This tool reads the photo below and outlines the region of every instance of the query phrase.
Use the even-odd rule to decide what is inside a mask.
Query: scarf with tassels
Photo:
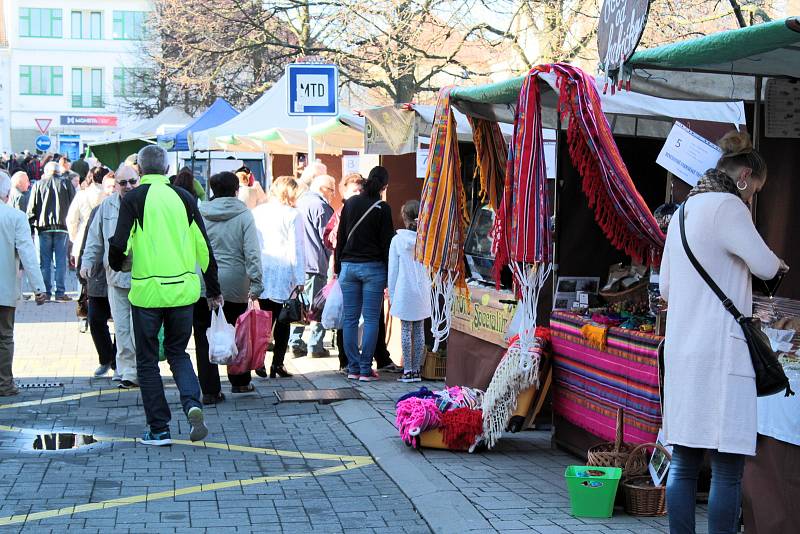
[[[479,178],[480,188],[479,193],[482,201],[486,202],[495,211],[499,209],[503,193],[508,152],[506,143],[498,123],[493,121],[471,117],[468,117],[473,131],[473,139],[476,150],[476,163],[475,176]]]
[[[722,171],[715,169],[709,169],[688,194],[688,198],[703,193],[714,192],[729,193],[741,198],[740,192],[737,187],[735,181],[729,175]]]
[[[467,293],[462,256],[469,218],[462,180],[455,119],[450,106],[450,86],[440,91],[433,123],[431,145],[428,167],[422,193],[415,252],[415,258],[426,267],[432,278],[432,333],[434,337],[434,353],[438,350],[439,343],[448,337],[451,323],[451,313],[456,287]]]

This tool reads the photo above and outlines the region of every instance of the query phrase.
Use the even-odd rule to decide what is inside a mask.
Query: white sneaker
[[[94,375],[94,377],[99,378],[105,376],[111,368],[111,366],[109,365],[101,365],[95,370]]]
[[[120,382],[122,381],[122,375],[121,375],[115,370],[111,380],[113,381]]]

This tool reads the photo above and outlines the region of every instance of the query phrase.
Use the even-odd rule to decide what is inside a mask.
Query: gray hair
[[[54,161],[52,161],[47,163],[44,167],[43,172],[43,177],[48,178],[52,177],[57,174],[60,174],[61,170],[60,164]]]
[[[167,151],[156,145],[148,145],[139,151],[137,157],[137,162],[142,175],[155,174],[163,175],[167,173],[169,168],[168,157]]]
[[[310,187],[311,184],[316,177],[322,175],[327,174],[327,166],[323,163],[318,161],[314,161],[309,163],[302,173],[299,181],[303,183],[306,187]]]
[[[322,188],[326,186],[329,187],[335,191],[336,183],[335,179],[331,176],[326,174],[322,174],[314,178],[311,184],[310,189],[315,192],[320,193]]]
[[[5,171],[0,171],[0,199],[8,199],[11,189],[11,179]]]
[[[118,169],[115,174],[115,180],[123,180],[138,179],[139,175],[135,168],[129,165],[122,164]]]

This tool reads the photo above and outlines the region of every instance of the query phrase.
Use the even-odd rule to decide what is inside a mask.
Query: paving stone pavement
[[[258,393],[233,397],[223,382],[228,401],[206,410],[211,442],[221,444],[222,449],[178,444],[168,448],[152,448],[130,441],[102,441],[76,450],[45,452],[32,450],[35,433],[7,431],[9,427],[47,432],[72,432],[112,438],[136,438],[144,428],[144,417],[138,392],[116,392],[48,403],[38,402],[113,388],[110,380],[90,377],[97,363],[89,334],[79,334],[72,304],[48,304],[41,308],[24,302],[17,312],[15,374],[18,382],[64,382],[63,388],[24,390],[20,396],[0,400],[0,532],[63,532],[73,528],[88,532],[251,532],[410,533],[455,532],[458,517],[436,505],[458,503],[457,513],[480,527],[459,531],[559,533],[651,533],[668,531],[666,518],[633,519],[619,510],[608,520],[573,519],[563,478],[564,467],[580,461],[550,447],[550,432],[525,432],[504,437],[493,451],[471,454],[432,450],[416,451],[401,445],[393,427],[395,399],[415,387],[394,381],[397,375],[385,375],[380,382],[355,385],[365,400],[325,405],[292,403],[276,404],[274,392],[280,389],[336,388],[354,385],[335,372],[337,358],[288,360],[288,368],[301,373],[289,380],[254,380]],[[173,439],[187,439],[189,428],[179,409],[177,389],[166,388],[173,415]],[[54,517],[23,522],[26,515],[59,510]],[[698,533],[707,531],[703,509],[698,516]],[[161,364],[166,385],[173,385],[166,364]],[[430,482],[442,492],[416,491]],[[79,508],[88,503],[107,503],[96,509]],[[425,382],[429,388],[440,388],[441,382]]]

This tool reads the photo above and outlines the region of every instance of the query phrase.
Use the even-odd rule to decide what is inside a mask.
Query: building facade
[[[152,8],[151,0],[0,0],[0,132],[0,149],[18,151],[35,148],[35,141],[44,129],[53,144],[49,150],[78,155],[84,143],[102,138],[129,121],[124,111],[126,99],[141,94],[141,72],[137,66],[142,64],[146,22]]]

